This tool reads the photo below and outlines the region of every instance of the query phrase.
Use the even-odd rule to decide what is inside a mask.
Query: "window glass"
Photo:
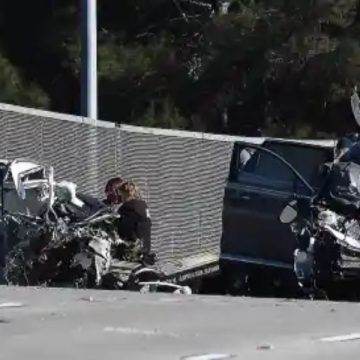
[[[252,149],[244,155],[244,151],[247,150],[244,146],[239,146],[237,150],[237,159],[233,159],[233,166],[236,166],[236,171],[234,171],[234,180],[246,184],[250,184],[281,191],[291,192],[295,191],[302,194],[308,193],[308,190],[289,167],[279,159],[269,153],[259,150]]]
[[[316,187],[321,184],[321,168],[324,163],[332,160],[332,151],[331,149],[297,145],[292,144],[265,142],[264,146],[281,156],[293,166],[304,178],[307,182]]]
[[[255,153],[253,157],[248,161],[243,170],[254,175],[268,179],[270,181],[277,181],[291,183],[294,181],[294,175],[290,168],[278,159],[271,155],[267,153],[259,151],[260,152]]]

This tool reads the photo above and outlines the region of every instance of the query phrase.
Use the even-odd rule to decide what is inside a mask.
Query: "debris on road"
[[[91,296],[87,297],[84,297],[80,299],[87,302],[94,302],[94,298]]]
[[[274,349],[273,345],[269,344],[262,344],[257,346],[257,350],[272,350]]]

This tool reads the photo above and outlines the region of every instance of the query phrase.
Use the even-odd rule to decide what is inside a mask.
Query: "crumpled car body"
[[[324,294],[331,294],[332,298],[347,291],[355,293],[360,281],[360,167],[357,156],[353,159],[350,153],[357,154],[357,152],[348,151],[344,156],[327,165],[327,176],[321,188],[309,204],[309,211],[305,214],[297,205],[298,211],[297,219],[292,228],[298,240],[298,247],[294,253],[294,269],[299,282],[306,292],[313,295],[319,290]],[[304,237],[296,228],[306,232],[308,236]],[[360,146],[356,142],[355,147]]]
[[[148,267],[141,257],[141,243],[129,244],[118,237],[116,229],[116,221],[119,216],[117,212],[96,199],[77,193],[75,184],[68,181],[55,182],[53,168],[30,161],[17,160],[13,161],[3,160],[0,164],[2,179],[2,205],[1,232],[3,238],[11,241],[2,241],[7,244],[2,253],[6,255],[3,265],[5,283],[16,285],[66,286],[90,288],[94,287],[116,289],[137,289],[150,284],[156,287],[157,281],[162,280],[162,275],[156,266]],[[160,285],[178,291],[183,288],[163,281]]]
[[[316,243],[315,252],[324,254],[323,273],[327,270],[340,278],[345,274],[360,280],[360,232],[353,222],[360,222],[360,167],[357,160],[343,157],[339,162],[334,161],[335,142],[322,144],[314,143],[298,143],[294,141],[270,139],[258,146],[249,143],[241,142],[235,144],[229,176],[225,191],[223,214],[223,227],[220,264],[222,273],[227,282],[226,291],[236,294],[248,294],[250,288],[252,295],[256,290],[261,295],[269,292],[293,289],[296,295],[296,282],[293,275],[301,267],[311,274],[309,267],[312,255],[304,257],[302,252],[307,249],[299,249],[298,241],[290,226],[279,221],[279,216],[284,208],[293,200],[297,200],[305,221],[313,222],[311,206],[315,198],[323,200],[325,210],[330,210],[335,214],[336,224],[332,224],[332,234],[328,228],[326,234],[334,244],[333,251],[328,251],[326,236]],[[249,160],[244,165],[241,161],[241,153],[245,147],[256,150]],[[347,225],[346,231],[341,227],[345,220]],[[352,150],[348,155],[358,153]],[[294,272],[294,257],[296,263]]]
[[[0,160],[0,166],[2,173],[2,184],[0,184],[2,193],[2,207],[4,211],[15,213],[19,212],[31,216],[37,216],[43,211],[47,210],[52,206],[54,199],[54,190],[53,167],[44,165],[32,161],[17,159],[12,161],[6,160]]]
[[[62,273],[59,269],[80,267],[85,272],[92,266],[94,273],[94,283],[99,284],[102,273],[109,268],[111,259],[110,248],[115,232],[97,226],[96,213],[101,210],[100,202],[86,203],[87,198],[81,199],[77,196],[75,184],[67,181],[55,182],[53,168],[36,162],[19,159],[11,161],[5,160],[0,160],[2,203],[1,234],[3,241],[2,256],[7,255],[7,260],[5,272],[6,276],[16,283],[19,273],[17,268],[28,255],[32,258],[27,264],[21,264],[22,268],[20,273],[26,268],[30,275],[28,279],[17,280],[22,284],[34,285],[38,283],[49,283],[52,271]],[[99,215],[102,226],[109,218],[114,219],[116,214],[109,214],[105,212]],[[36,262],[37,270],[43,273],[35,276],[33,269]],[[63,274],[56,274],[57,278],[64,278]],[[82,258],[87,258],[88,262],[78,260]],[[57,268],[59,261],[66,265],[61,265]]]

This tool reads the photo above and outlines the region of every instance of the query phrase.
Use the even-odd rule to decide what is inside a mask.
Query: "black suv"
[[[223,213],[223,231],[221,245],[220,267],[229,291],[236,293],[242,293],[250,287],[254,292],[256,288],[266,292],[269,286],[274,289],[273,284],[286,284],[286,288],[293,287],[293,254],[296,247],[295,239],[288,225],[282,224],[279,220],[279,216],[282,210],[291,199],[298,198],[309,199],[317,192],[324,180],[322,168],[325,163],[333,160],[333,154],[334,145],[331,141],[320,144],[281,140],[266,140],[261,146],[240,142],[235,143],[234,147],[229,176],[225,191]],[[247,155],[247,162],[242,162],[243,158],[244,151]],[[290,281],[281,281],[285,279]]]

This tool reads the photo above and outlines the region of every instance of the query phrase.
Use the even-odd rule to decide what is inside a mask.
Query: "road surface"
[[[234,359],[282,359],[286,360],[309,359],[360,359],[360,303],[339,303],[273,299],[237,298],[230,297],[154,294],[141,294],[116,291],[88,291],[68,289],[0,288],[0,338],[1,343],[0,360],[70,360],[74,359],[101,360],[163,360],[191,360],[192,355],[210,355],[192,359],[222,359],[211,354],[226,355]]]

